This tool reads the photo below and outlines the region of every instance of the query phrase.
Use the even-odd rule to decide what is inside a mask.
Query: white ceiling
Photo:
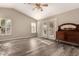
[[[48,7],[44,7],[43,11],[37,10],[33,10],[33,5],[29,4],[17,3],[0,3],[0,7],[13,8],[31,17],[37,20],[43,19],[54,15],[68,11],[76,8],[79,8],[79,4],[77,3],[48,3]]]

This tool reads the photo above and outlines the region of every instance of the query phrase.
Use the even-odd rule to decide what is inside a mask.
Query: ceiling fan
[[[48,4],[40,3],[29,3],[27,4],[32,4],[33,6],[33,10],[37,9],[43,11],[43,7],[48,7]]]

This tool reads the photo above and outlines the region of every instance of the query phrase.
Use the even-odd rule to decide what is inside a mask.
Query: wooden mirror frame
[[[72,25],[76,27],[75,30],[77,30],[77,24],[71,23],[65,23],[59,26],[58,27],[58,31],[62,30],[61,27],[65,25]]]

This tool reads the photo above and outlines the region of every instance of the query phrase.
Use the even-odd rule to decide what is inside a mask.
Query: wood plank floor
[[[59,44],[56,42],[42,38],[30,38],[28,39],[21,39],[17,40],[5,41],[1,42],[0,47],[0,55],[3,56],[78,56],[79,54],[79,47],[76,47],[64,44],[59,43]]]

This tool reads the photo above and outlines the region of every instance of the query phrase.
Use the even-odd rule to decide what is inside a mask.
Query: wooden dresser
[[[60,25],[57,32],[56,33],[56,38],[59,42],[63,42],[68,44],[79,45],[79,27],[78,29],[79,25],[78,24],[66,23],[61,25]],[[64,30],[66,29],[61,29],[62,26],[66,26],[64,25],[71,25],[76,27],[74,29]]]

